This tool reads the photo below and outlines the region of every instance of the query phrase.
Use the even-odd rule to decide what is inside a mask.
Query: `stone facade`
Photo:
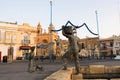
[[[85,55],[88,56],[88,55],[92,55],[92,53],[97,54],[98,53],[99,54],[99,50],[98,50],[98,37],[86,37],[86,38],[82,38],[82,39],[80,39],[80,42],[79,42],[81,45],[82,46],[82,49],[81,52],[79,54],[83,53],[84,52]],[[61,53],[63,55],[64,52],[67,51],[67,49],[69,48],[69,43],[68,43],[68,40],[61,40],[61,44],[63,45],[61,46]],[[84,51],[85,51],[85,52]]]
[[[101,50],[102,54],[109,55],[120,55],[120,36],[113,35],[112,37],[106,38],[100,40],[101,46]]]
[[[30,24],[25,23],[22,25],[18,25],[17,23],[1,22],[0,23],[0,46],[1,58],[1,60],[3,56],[8,56],[8,61],[10,58],[10,47],[13,47],[13,59],[16,59],[16,57],[22,57],[23,55],[23,53],[28,52],[29,52],[29,49],[25,50],[19,48],[22,46],[26,46],[24,47],[31,46],[35,46],[36,29],[35,27],[28,25]]]
[[[41,46],[41,48],[38,47],[36,51],[36,55],[39,56],[49,56],[50,52],[50,27],[48,27],[48,31],[47,33],[45,29],[43,33],[42,25],[41,27],[40,22],[37,27],[37,31],[36,40],[36,44],[37,46]],[[52,32],[52,51],[54,55],[56,55],[57,45],[57,43],[56,42],[59,38],[58,34],[56,32]],[[52,26],[52,30],[56,29],[55,28],[53,24]]]
[[[96,49],[98,49],[98,37],[85,37],[87,38],[80,39],[80,42],[82,46],[81,54],[83,52],[86,54],[82,54],[87,57],[89,54],[90,56],[93,55],[98,54],[100,52]]]
[[[114,45],[113,50],[113,54],[118,55],[120,55],[120,36],[113,36],[114,38],[114,40],[113,47]]]
[[[23,59],[25,58],[29,58],[27,56],[29,55],[30,49],[31,46],[35,46],[36,47],[36,46],[41,44],[46,45],[48,45],[50,42],[50,28],[48,28],[48,32],[49,31],[47,34],[46,29],[42,34],[42,28],[39,22],[37,27],[35,26],[30,26],[29,24],[25,23],[23,25],[19,25],[16,23],[4,22],[0,22],[0,55],[1,55],[0,59],[1,61],[3,56],[7,56],[9,61],[10,59],[10,47],[13,47],[13,55],[12,55],[14,60],[19,57]],[[56,41],[58,38],[58,34],[54,32],[52,32],[52,38],[53,48],[52,46],[53,50],[53,53],[56,53]],[[34,53],[35,57],[36,56],[40,55],[40,49],[36,48]],[[48,53],[45,55],[49,55],[49,47],[45,49],[42,49],[42,53]],[[54,29],[54,26],[52,25],[53,26],[52,29]]]
[[[114,41],[113,37],[108,37],[110,38],[105,38],[100,40],[100,44],[101,48],[100,51],[103,57],[104,55],[104,57],[112,54],[113,54],[113,45]]]
[[[4,22],[0,22],[0,60],[1,60],[3,56],[8,56],[8,61],[10,58],[10,47],[13,47],[14,51],[13,52],[13,59],[16,59],[18,57],[23,57],[23,58],[28,55],[26,54],[29,53],[29,48],[32,46],[41,46],[39,45],[47,46],[47,48],[36,48],[35,51],[35,55],[38,56],[42,55],[49,56],[50,50],[50,45],[49,47],[50,39],[50,27],[48,27],[48,33],[45,28],[44,32],[43,29],[39,22],[37,26],[30,26],[29,24],[25,23],[21,24],[23,25],[19,25],[16,23]],[[108,38],[100,39],[100,44],[101,48],[100,49],[102,54],[107,55],[111,55],[112,53],[116,55],[119,55],[120,53],[120,36],[115,36],[115,35],[110,38]],[[56,32],[52,32],[52,43],[53,43],[52,47],[53,51],[52,51],[55,55],[59,56],[63,55],[63,54],[69,47],[68,41],[66,40],[61,40]],[[79,40],[81,44],[83,49],[87,50],[87,56],[90,53],[99,53],[99,52],[98,48],[96,48],[98,45],[98,37],[87,37]],[[52,30],[56,29],[55,28],[53,24],[52,26]],[[57,42],[57,41],[59,41],[59,46]]]
[[[80,53],[81,55],[81,53],[85,53],[85,56],[88,56],[90,53],[91,57],[93,53],[95,57],[96,53],[99,57],[101,53],[102,57],[103,56],[119,55],[120,55],[120,36],[113,35],[112,37],[111,37],[100,39],[100,51],[98,45],[98,39],[99,41],[98,37],[88,37],[80,39],[80,44],[82,45],[82,49]],[[68,40],[61,40],[62,47],[61,48],[61,54],[66,51],[68,51],[66,50],[70,47],[69,46]]]

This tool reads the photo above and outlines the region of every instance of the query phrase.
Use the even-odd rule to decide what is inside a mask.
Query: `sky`
[[[98,33],[97,28],[97,24],[96,15],[95,11],[97,11],[98,22],[98,26],[100,37],[103,38],[111,37],[113,35],[120,35],[120,0],[52,0],[52,22],[55,27],[55,29],[59,29],[69,21],[70,21],[75,25],[79,26],[83,24],[84,23],[86,23],[90,30],[95,33]],[[50,0],[0,0],[0,21],[7,22],[16,22],[16,20],[18,24],[21,25],[24,23],[28,23],[32,26],[37,26],[38,22],[40,22],[40,23],[43,28],[43,29],[47,29],[49,27],[50,21],[50,14],[51,16],[50,9]],[[81,38],[85,38],[86,36],[91,37],[96,37],[96,36],[90,33],[84,25],[82,28],[77,29],[77,36]],[[65,39],[60,30],[60,32],[57,33],[60,35],[60,38]]]

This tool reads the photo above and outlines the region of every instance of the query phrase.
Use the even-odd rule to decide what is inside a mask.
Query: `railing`
[[[21,43],[22,44],[26,45],[30,44],[30,40],[22,40]]]

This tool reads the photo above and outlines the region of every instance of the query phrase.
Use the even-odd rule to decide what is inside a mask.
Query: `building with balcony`
[[[117,55],[120,55],[120,36],[113,35],[112,37],[106,38],[100,40],[101,46],[100,44],[101,48],[101,52],[103,56]]]
[[[26,58],[29,54],[31,46],[35,46],[35,56],[46,55],[44,56],[49,56],[50,50],[50,27],[48,27],[48,33],[45,28],[44,32],[43,29],[39,22],[37,26],[31,26],[27,23],[23,23],[22,25],[16,24],[18,23],[4,22],[0,22],[0,62],[4,55],[8,57],[8,60],[10,60],[10,56],[12,53],[12,59],[16,59],[18,57]],[[82,45],[82,49],[86,50],[87,51],[87,55],[99,55],[100,52],[103,56],[114,55],[120,55],[120,36],[117,36],[113,35],[112,37],[108,38],[100,39],[100,50],[99,52],[98,45],[98,37],[88,37],[81,39],[80,40],[80,44]],[[68,40],[61,40],[56,32],[52,32],[52,49],[53,54],[60,56],[61,56],[66,52],[69,47],[69,45]],[[54,30],[55,29],[54,25],[52,25],[52,29]]]
[[[118,55],[120,55],[120,34],[119,36],[115,36],[114,34],[113,38],[114,36],[114,40],[113,47],[114,45],[113,50],[113,54]]]
[[[11,46],[12,48],[12,59],[16,59],[16,57],[22,57],[24,53],[28,53],[30,48],[30,46],[35,46],[35,41],[37,29],[33,26],[28,25],[30,24],[24,23],[23,25],[19,25],[16,23],[4,22],[0,22],[0,48],[1,60],[3,56],[7,56],[8,58],[8,60],[10,60],[11,50]]]
[[[39,26],[31,26],[27,23],[23,23],[23,25],[19,25],[16,23],[4,22],[0,22],[0,60],[1,60],[3,56],[7,56],[8,58],[8,60],[10,60],[11,52],[12,54],[12,59],[15,59],[19,57],[23,58],[27,58],[27,57],[29,54],[31,46],[35,46],[36,47],[35,49],[35,53],[34,51],[35,56],[40,56],[40,52],[42,54],[49,55],[50,47],[49,49],[50,41],[50,27],[48,27],[48,34],[45,29],[43,33],[42,31],[42,28],[39,22],[38,25]],[[57,41],[59,37],[57,33],[56,32],[52,32],[52,43],[53,43],[52,47],[53,53],[56,53],[57,48],[56,44],[57,45],[56,41]],[[37,48],[37,46],[42,46],[42,48]],[[55,28],[52,24],[52,29],[54,29]]]
[[[81,38],[83,39],[78,38],[80,45],[81,43],[81,48],[82,48],[80,53],[78,54],[82,55],[81,54],[86,56],[87,58],[89,54],[90,55],[95,55],[95,54],[99,55],[98,44],[98,37],[87,37],[85,38]],[[68,40],[61,40],[61,55],[62,55],[67,51],[69,47],[69,43]]]
[[[99,52],[98,43],[98,39],[99,41],[98,37],[88,37],[80,39],[80,43],[82,47],[81,51],[81,55],[89,56],[93,56],[91,55],[95,56],[95,55],[99,56]],[[83,52],[84,52],[84,53],[83,54]]]
[[[105,38],[100,40],[100,50],[101,54],[103,57],[108,56],[113,54],[113,45],[114,41],[113,37],[108,37],[110,38]]]
[[[19,25],[16,23],[4,22],[0,22],[0,54],[1,60],[3,56],[7,56],[8,58],[8,60],[10,60],[10,56],[11,52],[10,48],[12,47],[12,58],[15,59],[18,57],[25,58],[29,55],[30,50],[31,46],[35,46],[36,47],[35,50],[35,56],[46,55],[48,56],[50,51],[50,27],[48,27],[48,33],[47,33],[45,28],[44,32],[42,32],[42,28],[39,22],[37,27],[35,26],[31,26],[27,23],[22,24],[24,25]],[[58,48],[57,43],[59,37],[57,33],[56,32],[52,32],[52,45],[53,43],[52,47],[53,53],[57,53],[56,52]],[[55,28],[52,24],[52,29],[56,29]],[[43,48],[38,48],[37,46],[41,46]]]

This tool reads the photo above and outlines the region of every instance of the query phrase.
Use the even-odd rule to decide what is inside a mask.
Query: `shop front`
[[[29,53],[31,46],[20,46],[20,50],[22,50],[22,59],[24,60],[29,58]]]

